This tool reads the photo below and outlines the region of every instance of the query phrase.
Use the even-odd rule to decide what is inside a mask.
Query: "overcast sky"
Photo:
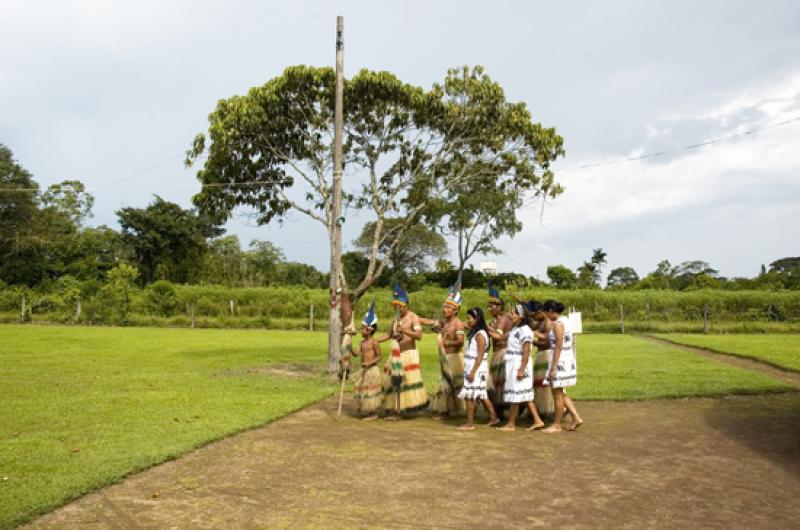
[[[296,64],[333,66],[336,14],[345,16],[345,75],[363,68],[391,71],[404,81],[426,87],[443,79],[448,67],[479,64],[504,87],[509,100],[526,102],[535,120],[555,128],[565,139],[567,156],[554,167],[567,191],[544,209],[532,205],[521,212],[525,229],[513,240],[505,240],[506,253],[495,258],[500,269],[545,277],[546,266],[561,263],[575,270],[599,246],[608,253],[608,269],[631,265],[642,277],[664,258],[675,264],[694,259],[708,261],[725,276],[755,276],[761,266],[782,257],[800,255],[800,120],[779,127],[773,125],[800,117],[800,3],[795,1],[531,2],[406,2],[88,1],[3,0],[0,9],[0,139],[43,187],[67,179],[81,179],[97,198],[91,224],[118,227],[115,211],[126,206],[145,207],[156,193],[187,208],[199,188],[192,169],[184,169],[181,158],[196,133],[204,132],[217,100],[244,93]],[[323,227],[296,214],[282,227],[257,227],[235,218],[226,227],[246,244],[253,238],[270,240],[282,248],[288,259],[307,262],[327,271],[327,242]],[[635,161],[578,169],[583,166],[675,149],[764,127],[760,132],[702,147]],[[349,217],[343,238],[347,249],[367,217]]]

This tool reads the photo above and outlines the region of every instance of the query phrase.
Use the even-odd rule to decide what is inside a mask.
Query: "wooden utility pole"
[[[342,327],[340,309],[342,296],[347,296],[340,285],[342,240],[341,229],[343,221],[341,204],[342,188],[342,155],[343,133],[343,17],[338,15],[336,30],[336,68],[335,91],[333,169],[332,202],[329,221],[330,247],[330,297],[329,332],[328,373],[336,373],[338,368]]]

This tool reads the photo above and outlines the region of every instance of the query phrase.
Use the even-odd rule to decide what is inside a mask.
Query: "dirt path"
[[[764,374],[779,380],[800,390],[800,372],[782,369],[771,364],[754,359],[733,354],[718,352],[705,348],[687,345],[672,341],[659,337],[644,335],[640,335],[642,339],[683,349],[715,361]]]
[[[32,528],[374,528],[497,526],[521,528],[550,525],[575,528],[622,527],[795,528],[800,516],[800,392],[778,395],[640,402],[578,402],[587,423],[578,432],[553,435],[526,432],[502,433],[482,427],[471,433],[456,432],[452,425],[423,417],[397,422],[362,422],[350,416],[335,417],[335,397],[259,429],[221,441],[85,497],[35,521]],[[353,404],[346,402],[345,412],[350,415]]]

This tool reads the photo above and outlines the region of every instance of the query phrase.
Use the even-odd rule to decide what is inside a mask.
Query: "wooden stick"
[[[343,397],[345,382],[349,368],[344,368],[343,370],[341,386],[339,402],[338,407],[337,416],[341,415],[343,401]]]

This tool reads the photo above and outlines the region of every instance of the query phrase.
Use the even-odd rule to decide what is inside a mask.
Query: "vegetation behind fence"
[[[291,329],[323,329],[328,316],[328,290],[297,286],[246,288],[210,286],[175,285],[165,281],[155,282],[142,290],[122,280],[97,285],[90,283],[57,285],[48,293],[12,286],[0,288],[0,322],[20,321],[120,325],[221,327]],[[705,325],[712,331],[782,331],[800,330],[800,291],[737,291],[705,290],[687,291],[647,290],[625,291],[590,289],[569,290],[546,288],[516,292],[522,298],[555,299],[582,312],[586,331],[628,331],[703,331]],[[441,304],[448,292],[444,289],[428,287],[410,294],[412,308],[418,313],[432,317],[441,313]],[[391,290],[375,289],[362,299],[355,308],[358,320],[374,296],[379,317],[384,324],[392,319]],[[485,290],[468,289],[463,291],[464,307],[487,306]],[[505,292],[506,299],[512,303],[513,297]]]

